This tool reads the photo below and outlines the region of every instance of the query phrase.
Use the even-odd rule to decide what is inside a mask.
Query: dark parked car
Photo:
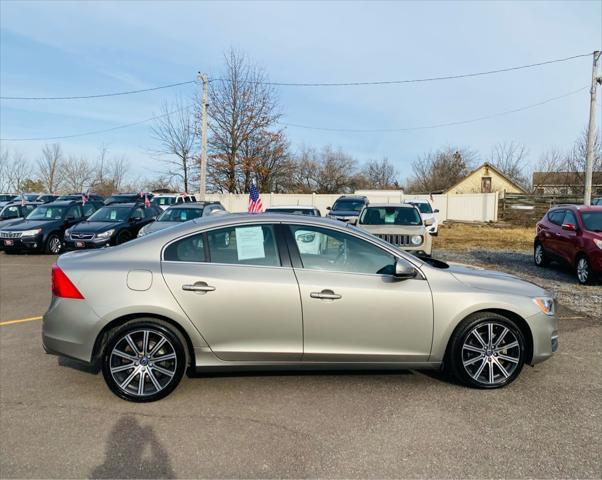
[[[112,195],[105,200],[104,203],[106,205],[121,203],[144,203],[144,195],[142,196],[138,193],[121,193]],[[153,194],[149,193],[145,195],[149,201],[153,199]]]
[[[591,282],[596,275],[602,273],[602,206],[590,206],[560,205],[549,210],[543,218],[537,224],[534,245],[534,261],[537,266],[543,267],[548,265],[550,261],[559,261],[568,265],[575,269],[579,283],[585,284]]]
[[[327,217],[353,224],[357,222],[359,214],[363,207],[369,204],[368,198],[364,196],[354,195],[346,195],[338,198],[332,207],[326,208],[330,211]]]
[[[60,195],[46,194],[42,194],[37,197],[36,201],[38,202],[45,203],[49,203],[58,200],[59,196]]]
[[[66,229],[78,223],[96,211],[102,205],[94,201],[88,201],[83,206],[81,201],[56,201],[51,203],[40,205],[33,210],[26,218],[20,222],[0,230],[0,239],[6,252],[11,253],[23,250],[43,251],[47,253],[57,254],[61,252],[63,245],[62,239]]]
[[[170,206],[164,212],[159,205],[154,205],[161,213],[155,222],[148,224],[138,231],[138,236],[140,237],[156,231],[171,227],[180,223],[192,220],[197,218],[210,216],[216,214],[223,214],[227,213],[220,202],[215,201],[213,202],[199,202],[178,204]]]
[[[19,223],[41,203],[35,202],[30,202],[23,204],[20,202],[16,203],[12,203],[0,208],[0,230],[15,224]],[[3,242],[0,240],[0,250],[3,250]]]
[[[71,200],[75,201],[82,200],[83,196],[86,195],[88,200],[100,203],[104,202],[104,198],[100,195],[93,193],[72,193],[68,194],[59,196],[56,200],[61,201],[67,200]]]
[[[4,194],[0,194],[0,207],[12,202],[13,200],[17,198],[17,196],[13,194],[6,194],[2,193]]]
[[[154,222],[156,218],[163,211],[158,207],[154,206],[146,207],[142,204],[136,203],[117,203],[119,204],[105,205],[86,220],[68,229],[65,233],[64,240],[67,249],[99,248],[124,243],[136,237],[140,229],[149,223]]]

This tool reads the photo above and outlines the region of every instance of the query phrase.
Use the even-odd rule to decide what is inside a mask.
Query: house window
[[[490,177],[482,177],[481,180],[481,193],[491,193],[492,189],[492,178]]]

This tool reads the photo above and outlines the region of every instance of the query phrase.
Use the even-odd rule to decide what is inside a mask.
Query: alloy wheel
[[[126,333],[115,343],[109,358],[109,371],[118,388],[128,395],[140,398],[158,394],[168,387],[176,375],[178,367],[176,350],[170,340],[162,332],[152,329],[141,329]]]
[[[589,263],[585,257],[581,257],[578,261],[577,266],[577,276],[580,283],[584,284],[588,282],[589,278]]]
[[[534,253],[535,261],[536,265],[541,265],[543,262],[544,258],[543,247],[539,244],[537,244],[535,248],[535,255]]]
[[[471,330],[465,338],[462,348],[462,364],[467,374],[475,381],[485,386],[494,386],[503,384],[510,379],[521,362],[521,346],[517,337],[508,327],[500,323],[490,321],[479,324]]]
[[[50,252],[54,254],[58,254],[62,248],[62,244],[60,240],[57,236],[53,236],[49,239],[49,243],[48,248]]]

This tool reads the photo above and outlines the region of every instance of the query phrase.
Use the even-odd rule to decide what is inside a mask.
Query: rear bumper
[[[42,331],[42,338],[43,346],[46,352],[58,355],[62,355],[88,363],[92,362],[92,355],[96,338],[100,329],[100,319],[84,300],[59,298],[53,297],[50,307],[43,318]]]
[[[533,354],[530,364],[534,365],[550,358],[555,353],[558,348],[558,318],[555,316],[549,316],[542,313],[539,313],[525,319],[530,327],[533,339]]]

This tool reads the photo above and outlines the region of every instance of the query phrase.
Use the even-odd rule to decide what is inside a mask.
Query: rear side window
[[[165,249],[164,256],[164,260],[169,261],[196,262],[203,262],[207,261],[203,238],[204,234],[197,234],[172,243]]]
[[[277,266],[281,265],[276,243],[275,231],[273,225],[253,225],[224,228],[208,232],[207,236],[209,249],[209,258],[212,263],[235,264],[265,266]]]
[[[563,220],[565,215],[565,210],[555,210],[553,211],[548,213],[548,220],[553,223],[557,225],[562,225]]]

